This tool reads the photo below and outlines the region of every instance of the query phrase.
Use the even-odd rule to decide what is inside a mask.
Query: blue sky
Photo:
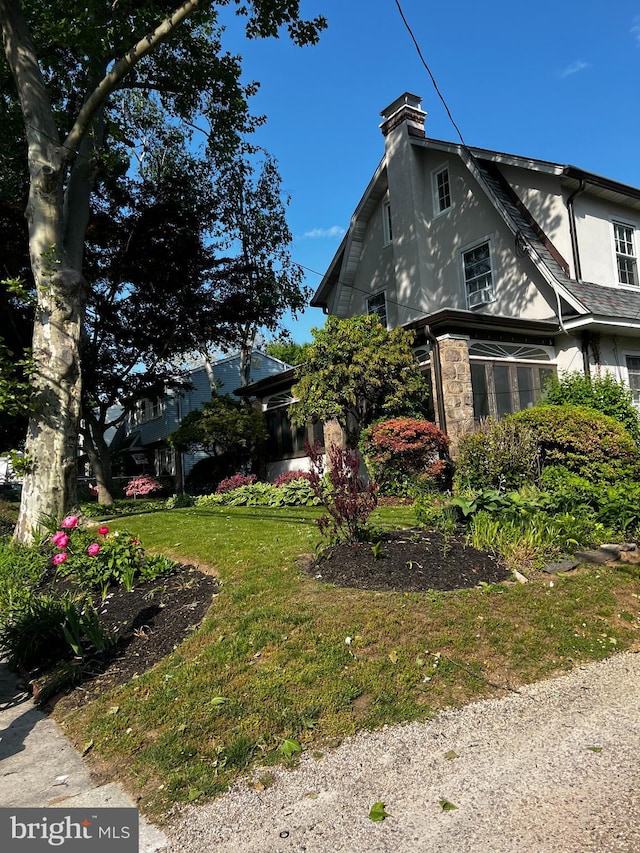
[[[460,0],[455,3],[427,3],[423,0],[401,0],[402,8],[467,144],[573,165],[640,187],[640,112],[638,108],[638,82],[640,78],[640,2],[585,2],[540,0],[535,6],[497,0],[489,4]],[[284,189],[291,197],[288,220],[294,236],[291,256],[303,266],[323,274],[333,257],[352,214],[383,153],[383,139],[379,129],[380,111],[406,90],[421,96],[428,136],[453,141],[458,139],[398,12],[395,0],[302,0],[304,15],[324,14],[330,24],[316,47],[296,48],[284,39],[248,43],[231,28],[227,44],[244,58],[245,79],[260,81],[260,91],[251,104],[255,113],[265,113],[268,121],[254,136],[278,161]],[[296,322],[287,322],[295,341],[311,340],[310,327],[324,325],[320,310],[310,309]],[[308,271],[306,283],[315,290],[321,277]]]

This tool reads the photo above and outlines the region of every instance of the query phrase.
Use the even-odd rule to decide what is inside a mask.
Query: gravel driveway
[[[528,686],[501,699],[477,702],[458,711],[445,712],[429,723],[395,726],[355,736],[317,760],[305,755],[296,770],[271,769],[275,782],[261,792],[252,789],[244,782],[210,804],[190,807],[175,817],[169,831],[171,853],[340,853],[403,853],[409,851],[436,853],[590,853],[639,853],[640,841],[640,654],[620,654],[606,661],[578,669],[558,678]],[[390,815],[382,822],[372,822],[368,816],[372,804],[382,801]],[[443,810],[444,799],[458,808]]]

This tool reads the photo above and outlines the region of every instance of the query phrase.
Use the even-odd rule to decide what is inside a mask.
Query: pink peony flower
[[[53,558],[53,562],[56,566],[61,564],[67,560],[68,556],[67,552],[61,552],[56,554]]]
[[[66,529],[75,528],[78,524],[78,517],[70,515],[65,518],[61,523],[61,526]]]
[[[98,533],[103,536],[108,534],[109,532],[109,527],[107,526],[102,526],[98,528]]]
[[[100,551],[100,545],[97,543],[93,543],[88,546],[87,551],[88,555],[93,557],[97,556]]]
[[[56,546],[63,549],[67,546],[69,539],[68,535],[63,531],[57,531],[51,538],[51,542]]]

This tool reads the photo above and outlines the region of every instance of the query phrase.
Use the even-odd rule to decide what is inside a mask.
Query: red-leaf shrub
[[[275,487],[279,487],[297,480],[310,480],[310,476],[309,472],[298,470],[285,472],[279,475],[274,482]]]
[[[377,486],[372,483],[366,484],[359,475],[360,457],[357,450],[343,449],[332,443],[326,450],[330,470],[325,473],[325,460],[318,442],[311,446],[307,441],[306,451],[311,460],[311,469],[309,473],[309,482],[314,493],[329,514],[318,520],[319,528],[323,536],[334,537],[343,542],[354,544],[361,541],[367,519],[377,504]]]
[[[362,432],[360,447],[371,475],[383,491],[391,493],[399,489],[406,490],[410,484],[431,487],[444,485],[450,470],[448,453],[449,439],[437,426],[429,421],[415,418],[395,418],[375,423]]]
[[[233,476],[222,480],[217,487],[216,492],[218,494],[229,492],[239,488],[243,486],[252,485],[256,482],[256,475],[247,475],[237,474]]]
[[[129,481],[125,489],[125,496],[135,498],[148,495],[161,490],[163,485],[153,476],[144,474],[136,477]]]

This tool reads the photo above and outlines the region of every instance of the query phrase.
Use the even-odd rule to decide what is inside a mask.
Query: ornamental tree
[[[377,422],[365,429],[361,436],[359,447],[371,476],[384,493],[393,493],[411,486],[436,486],[444,483],[450,467],[448,454],[449,438],[434,424],[424,419],[410,418],[395,418]]]
[[[76,486],[77,441],[81,401],[81,338],[90,287],[84,268],[84,251],[92,197],[102,175],[135,167],[135,151],[128,137],[127,92],[134,92],[152,109],[163,111],[175,127],[204,126],[207,149],[214,154],[235,149],[239,135],[252,128],[246,100],[255,90],[255,84],[241,85],[239,59],[224,52],[217,13],[232,0],[186,0],[175,7],[169,0],[140,0],[136,3],[64,0],[0,0],[0,16],[6,60],[0,68],[0,138],[6,158],[0,168],[2,196],[16,198],[21,188],[28,187],[27,217],[30,260],[37,296],[33,341],[32,410],[25,449],[29,460],[15,539],[30,542],[43,514],[60,517],[77,503]],[[300,17],[299,0],[234,0],[239,15],[245,16],[247,37],[277,36],[283,26],[296,44],[314,43],[325,24],[323,17],[307,22]]]
[[[268,436],[263,413],[243,403],[224,395],[214,398],[200,409],[187,414],[176,431],[169,436],[168,440],[176,449],[193,453],[203,451],[213,458],[238,470],[253,459],[259,452],[266,441]]]
[[[291,392],[297,400],[290,409],[292,423],[300,426],[313,419],[328,420],[336,418],[344,430],[355,434],[356,442],[361,429],[382,416],[419,415],[424,411],[428,394],[427,384],[412,350],[413,334],[399,327],[387,331],[376,315],[345,318],[328,317],[324,329],[312,329],[313,340],[306,350],[304,359],[298,367],[297,381]]]

